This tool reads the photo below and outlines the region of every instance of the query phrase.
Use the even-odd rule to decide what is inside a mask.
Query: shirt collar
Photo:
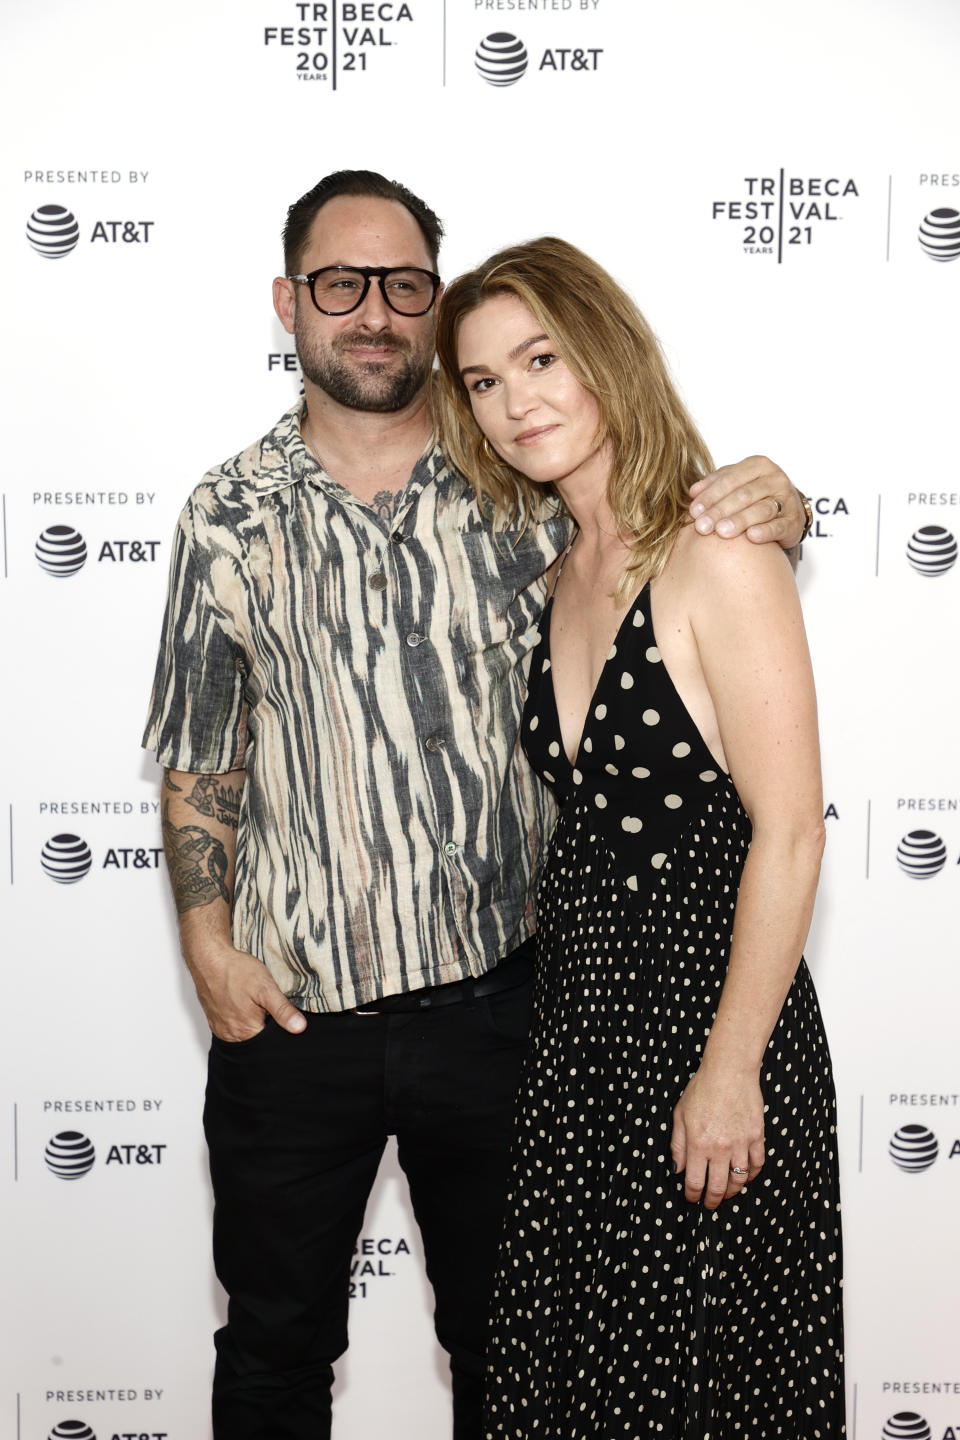
[[[294,484],[305,481],[338,491],[342,489],[327,473],[312,454],[302,437],[301,424],[307,403],[302,397],[282,417],[261,441],[255,470],[254,483],[258,495],[273,494]],[[432,436],[415,465],[404,494],[404,505],[430,482],[442,482],[454,475],[437,443]]]

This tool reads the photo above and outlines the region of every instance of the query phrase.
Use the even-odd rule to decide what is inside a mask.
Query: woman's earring
[[[492,463],[497,463],[500,459],[497,453],[490,445],[487,437],[484,436],[482,442],[482,448],[487,459]]]

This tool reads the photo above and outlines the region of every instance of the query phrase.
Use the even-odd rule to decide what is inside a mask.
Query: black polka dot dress
[[[673,1107],[697,1067],[723,984],[740,873],[750,841],[750,825],[732,783],[713,759],[671,682],[655,645],[647,586],[626,616],[596,687],[574,767],[564,754],[550,671],[548,605],[532,662],[522,738],[533,765],[558,794],[562,809],[539,888],[539,954],[533,1039],[521,1096],[514,1170],[494,1305],[485,1423],[489,1440],[609,1440],[660,1435],[671,1440],[831,1440],[844,1435],[840,1231],[833,1086],[828,1048],[810,975],[802,962],[765,1055],[761,1083],[765,1104],[766,1163],[758,1178],[712,1213],[686,1201],[669,1153]]]

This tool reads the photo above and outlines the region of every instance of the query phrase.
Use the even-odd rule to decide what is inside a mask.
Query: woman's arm
[[[671,1150],[678,1170],[685,1170],[685,1194],[712,1209],[758,1173],[763,1161],[763,1099],[758,1085],[763,1056],[798,965],[811,918],[824,837],[815,694],[798,595],[786,558],[772,547],[756,547],[741,539],[725,542],[709,539],[696,545],[698,563],[690,571],[690,621],[728,767],[753,826],[753,838],[740,883],[728,969],[717,1013],[699,1068],[676,1105]]]

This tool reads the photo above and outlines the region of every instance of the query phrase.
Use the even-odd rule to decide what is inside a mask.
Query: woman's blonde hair
[[[449,460],[473,483],[479,497],[500,521],[529,525],[557,507],[552,488],[536,485],[486,447],[458,367],[457,336],[461,319],[491,297],[510,293],[526,304],[575,376],[594,397],[600,412],[598,444],[609,444],[612,460],[607,499],[618,531],[632,552],[617,593],[622,598],[662,570],[677,534],[687,520],[690,483],[714,469],[710,454],[674,389],[657,339],[632,300],[596,262],[567,242],[549,236],[502,250],[450,284],[443,296],[438,314],[437,350],[441,368],[438,401],[440,441]]]

